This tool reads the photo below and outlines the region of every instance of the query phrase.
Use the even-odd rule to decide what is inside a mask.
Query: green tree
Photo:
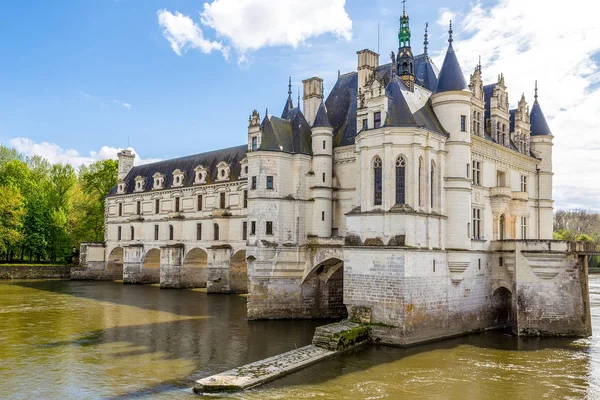
[[[21,233],[22,221],[24,213],[23,206],[23,198],[17,189],[9,186],[0,186],[0,254],[7,254],[18,245],[21,239]]]

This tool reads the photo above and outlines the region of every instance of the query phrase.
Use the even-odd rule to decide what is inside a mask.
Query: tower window
[[[382,205],[382,162],[380,158],[376,157],[373,164],[374,180],[374,205]]]
[[[465,115],[461,115],[461,132],[465,132],[466,130],[466,117]]]
[[[325,221],[325,211],[322,211],[322,221]]]
[[[375,112],[374,115],[374,128],[379,128],[381,125],[381,112]]]
[[[362,120],[362,130],[367,130],[368,128],[368,118],[367,120],[366,118]]]
[[[120,241],[121,239],[122,229],[120,225],[118,228],[118,234],[117,236],[119,237],[116,239]]]
[[[159,240],[159,225],[154,225],[154,240]]]
[[[255,235],[256,233],[256,221],[251,221],[251,224],[250,235]]]
[[[203,196],[201,195],[197,195],[197,211],[202,211],[203,207]]]
[[[256,151],[257,149],[257,137],[253,137],[251,141],[252,145],[252,151]]]
[[[521,239],[527,239],[527,218],[528,217],[525,216],[521,217]]]
[[[248,206],[248,192],[249,191],[245,190],[243,192],[243,208],[247,208]]]
[[[481,186],[481,162],[479,161],[472,161],[472,175],[473,185]]]
[[[245,221],[243,222],[242,231],[242,240],[246,240],[247,238],[247,222]]]
[[[405,204],[405,191],[406,187],[405,185],[406,167],[407,163],[405,158],[403,156],[399,156],[396,160],[396,204]]]
[[[219,225],[215,223],[214,226],[214,240],[219,240],[220,233],[219,230]]]
[[[266,235],[273,235],[273,222],[271,221],[267,221],[266,224]]]
[[[324,184],[326,180],[326,175],[324,172],[322,175],[322,180]]]
[[[175,199],[175,212],[179,212],[180,210],[180,199],[181,198],[177,197]]]
[[[155,214],[158,214],[160,211],[160,201],[161,200],[157,199],[155,201]]]
[[[174,229],[172,225],[169,225],[169,240],[173,240],[174,238]]]
[[[477,208],[473,208],[472,211],[472,229],[473,227],[472,238],[475,239],[480,239],[481,237],[481,209]]]
[[[527,176],[525,175],[521,175],[521,190],[522,192],[526,192],[528,191],[527,182]]]
[[[226,195],[223,191],[221,194],[220,192],[220,207],[221,209],[225,209],[226,207]]]
[[[274,188],[273,181],[273,176],[267,176],[266,179],[266,189],[272,189]]]
[[[251,179],[251,189],[253,189],[253,190],[257,188],[257,180],[256,176],[252,176]]]
[[[119,203],[118,212],[118,216],[122,216],[123,206],[123,204],[121,203]]]
[[[141,201],[137,201],[137,215],[141,215]]]
[[[202,225],[201,223],[197,223],[197,240],[202,240]]]
[[[327,149],[326,148],[326,141],[325,140],[321,143],[323,143],[323,150]]]
[[[134,240],[134,228],[132,225],[130,228],[130,234],[131,240]]]

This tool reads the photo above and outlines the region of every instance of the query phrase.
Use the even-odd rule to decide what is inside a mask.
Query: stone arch
[[[208,255],[206,251],[200,248],[193,248],[188,251],[184,258],[181,270],[181,274],[180,283],[182,288],[207,287],[208,263]]]
[[[248,293],[248,269],[246,259],[246,250],[240,250],[234,253],[230,261],[230,288],[232,293]]]
[[[303,290],[314,291],[315,305],[317,309],[316,315],[332,318],[347,317],[347,311],[343,299],[343,260],[333,257],[320,262],[312,267],[303,280],[302,284]]]
[[[512,324],[512,294],[510,290],[503,286],[499,286],[493,293],[492,298],[491,310],[492,308],[492,321],[494,326],[506,326]]]
[[[112,273],[121,280],[123,276],[124,248],[120,247],[116,247],[112,249],[108,256],[106,270]]]
[[[142,283],[160,283],[160,259],[161,257],[160,250],[156,248],[152,248],[147,251],[142,260],[141,271]]]

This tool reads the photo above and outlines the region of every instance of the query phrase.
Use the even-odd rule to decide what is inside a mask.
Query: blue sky
[[[377,24],[379,20],[381,62],[387,62],[389,52],[397,47],[398,20],[403,4],[399,1],[287,0],[289,15],[283,17],[282,0],[205,0],[160,0],[32,1],[22,0],[3,3],[0,31],[0,141],[28,154],[40,154],[53,161],[67,161],[77,164],[115,155],[118,148],[132,146],[143,160],[170,158],[245,143],[248,116],[254,108],[279,114],[286,100],[288,75],[292,77],[295,102],[302,79],[313,76],[324,77],[326,92],[332,87],[338,71],[348,72],[356,68],[356,51],[365,48],[377,49]],[[600,101],[598,57],[600,50],[600,28],[592,13],[578,13],[577,3],[590,8],[586,0],[574,0],[571,8],[560,7],[561,2],[536,0],[464,1],[407,1],[415,53],[421,53],[425,21],[429,22],[429,51],[439,67],[446,47],[447,19],[455,18],[455,47],[467,78],[481,54],[486,84],[493,82],[501,71],[505,75],[513,106],[523,92],[532,101],[534,79],[540,79],[540,101],[555,133],[555,160],[558,164],[555,195],[559,206],[600,208],[594,198],[600,198],[600,189],[580,179],[581,163],[595,164],[593,149],[600,150]],[[193,35],[170,37],[182,21],[193,26]],[[583,145],[574,148],[572,136],[587,132]],[[159,15],[180,18],[168,25],[159,23]],[[563,20],[560,32],[556,29],[556,20]],[[174,50],[173,40],[181,47],[178,55]]]

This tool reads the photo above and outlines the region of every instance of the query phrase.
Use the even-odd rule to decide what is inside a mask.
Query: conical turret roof
[[[552,135],[551,131],[543,113],[539,104],[538,99],[538,93],[537,80],[535,86],[535,96],[534,94],[535,101],[530,113],[530,125],[531,123],[530,134],[531,136],[542,135]]]
[[[434,92],[434,94],[449,91],[468,91],[468,86],[461,69],[455,52],[452,45],[453,39],[452,34],[453,32],[452,27],[452,23],[450,20],[449,37],[448,41],[449,43],[446,54],[438,79]]]
[[[317,127],[332,128],[332,126],[329,120],[326,108],[324,102],[322,101],[320,105],[313,124],[312,126],[313,128]]]
[[[386,88],[386,95],[388,98],[388,110],[385,122],[385,126],[401,127],[406,126],[416,126],[416,122],[402,91],[402,87],[404,84],[400,78],[394,75],[392,79]]]

